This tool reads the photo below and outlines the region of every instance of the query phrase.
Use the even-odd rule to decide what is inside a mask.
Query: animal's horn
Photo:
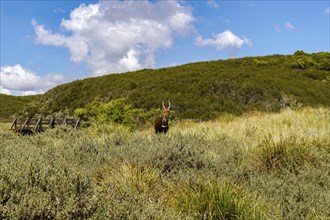
[[[163,109],[167,109],[166,108],[164,104],[164,102],[163,100],[162,105]]]
[[[168,109],[170,109],[171,105],[170,101],[168,101],[169,105],[168,104]]]

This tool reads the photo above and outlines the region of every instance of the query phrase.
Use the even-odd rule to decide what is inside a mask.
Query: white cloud
[[[293,31],[297,28],[293,25],[293,24],[289,22],[285,22],[284,24],[280,25],[276,25],[274,26],[274,30],[277,32],[281,32],[282,30]]]
[[[243,46],[245,44],[251,46],[252,46],[252,44],[251,40],[244,36],[240,37],[234,34],[229,30],[227,30],[223,32],[216,35],[212,38],[206,39],[204,39],[200,36],[197,37],[195,41],[196,45],[203,46],[211,46],[215,47],[220,50],[228,49],[230,53],[235,51],[234,50],[239,48]]]
[[[45,29],[43,25],[38,25],[36,21],[36,20],[33,19],[32,22],[35,32],[37,35],[36,42],[41,44],[48,45],[61,46],[65,44],[65,40],[64,36],[57,34],[52,34],[52,32],[48,30]]]
[[[218,3],[214,0],[208,0],[207,3],[207,5],[211,7],[212,8],[218,9],[219,7]]]
[[[285,22],[285,24],[284,24],[286,29],[290,31],[296,30],[295,29],[295,27],[289,22]]]
[[[56,13],[63,14],[65,13],[65,10],[61,8],[56,8],[54,11],[54,13],[58,14]]]
[[[45,76],[41,76],[30,70],[22,67],[22,66],[18,64],[13,66],[2,66],[0,70],[0,79],[1,93],[15,95],[28,95],[44,93],[49,89],[59,84],[64,82],[64,78],[62,75],[54,74],[50,74]]]
[[[0,86],[0,93],[3,94],[12,95],[11,91],[5,88],[1,85]]]
[[[125,69],[130,70],[140,69],[141,67],[140,62],[139,64],[139,59],[140,57],[138,51],[137,51],[133,49],[129,51],[126,56],[122,58],[119,62],[119,65],[123,66]]]
[[[53,33],[42,25],[38,24],[34,19],[32,22],[36,36],[36,42],[44,45],[63,46],[69,49],[72,61],[85,63],[92,71],[94,75],[100,75],[118,72],[129,71],[144,68],[151,68],[155,66],[154,54],[159,49],[172,47],[175,36],[183,36],[195,32],[193,25],[194,18],[191,12],[193,10],[188,6],[182,6],[176,1],[160,1],[156,2],[142,1],[100,1],[99,3],[86,5],[82,4],[71,12],[69,19],[62,19],[61,23],[62,33]]]

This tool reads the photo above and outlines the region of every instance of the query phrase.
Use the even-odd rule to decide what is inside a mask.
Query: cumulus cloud
[[[82,4],[71,12],[69,19],[62,19],[60,26],[63,31],[60,33],[54,33],[43,25],[38,24],[36,20],[32,20],[32,25],[36,35],[36,42],[43,45],[50,45],[68,48],[72,61],[86,63],[95,75],[100,75],[118,72],[129,71],[144,68],[152,68],[155,64],[155,60],[154,55],[157,50],[163,48],[170,48],[173,44],[174,38],[178,36],[184,36],[195,31],[193,25],[194,18],[190,6],[183,6],[175,1],[160,1],[156,2],[142,1],[121,1],[101,1],[95,4]]]
[[[30,70],[18,64],[13,66],[2,66],[0,69],[0,93],[12,95],[31,95],[43,93],[49,89],[59,84],[64,82],[64,76],[57,74],[49,74],[45,76],[41,76]]]
[[[3,94],[12,95],[11,91],[5,88],[1,85],[0,86],[0,93]]]
[[[200,36],[198,36],[195,40],[195,44],[201,46],[210,46],[215,47],[219,50],[225,50],[229,51],[230,54],[233,55],[237,49],[241,47],[245,44],[246,45],[252,46],[252,42],[251,40],[244,36],[240,37],[232,33],[230,30],[226,30],[225,32],[219,33],[212,38],[204,39]]]
[[[61,46],[65,44],[65,39],[63,35],[55,34],[54,34],[50,31],[45,29],[43,25],[38,25],[36,21],[36,20],[33,19],[32,22],[35,32],[37,35],[36,42],[41,44],[48,45]]]
[[[295,29],[295,27],[289,22],[285,22],[285,24],[284,24],[286,29],[290,31],[296,30]]]

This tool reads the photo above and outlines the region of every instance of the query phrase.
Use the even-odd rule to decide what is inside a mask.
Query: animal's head
[[[164,101],[162,102],[163,112],[163,116],[167,118],[169,117],[170,110],[171,104],[172,103],[168,102],[168,107],[165,106]]]

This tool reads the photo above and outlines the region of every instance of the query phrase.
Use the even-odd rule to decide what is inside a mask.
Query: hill
[[[40,96],[36,95],[32,96],[13,96],[2,94],[0,94],[0,101],[1,105],[0,112],[0,119],[4,119],[8,118],[12,115],[21,111],[24,109],[24,106],[33,101],[37,101]]]
[[[330,53],[324,52],[308,54],[298,50],[294,55],[275,55],[260,57],[252,57],[193,63],[180,66],[159,69],[155,70],[147,69],[119,74],[114,74],[80,80],[58,86],[48,91],[37,100],[30,103],[21,114],[30,116],[37,114],[44,116],[64,112],[69,115],[77,108],[83,107],[99,96],[105,102],[115,99],[125,97],[130,105],[136,108],[141,108],[147,111],[153,108],[158,108],[163,100],[171,100],[172,108],[176,113],[176,118],[190,118],[206,120],[215,118],[221,113],[225,112],[238,115],[244,112],[256,110],[269,112],[278,111],[286,105],[320,106],[330,106]]]

